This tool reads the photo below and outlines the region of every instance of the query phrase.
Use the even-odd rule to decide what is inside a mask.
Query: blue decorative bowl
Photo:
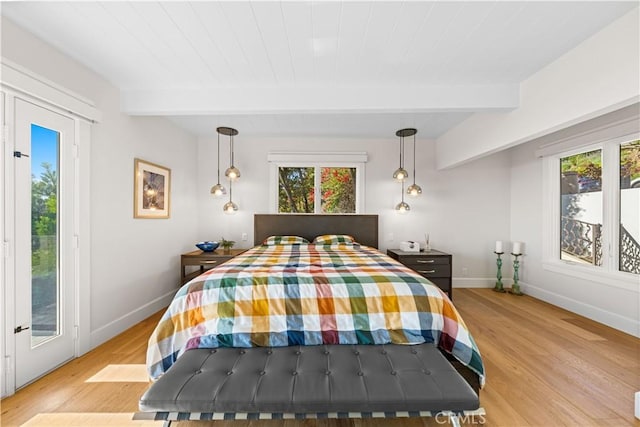
[[[196,247],[205,252],[213,252],[219,245],[219,243],[214,241],[206,241],[204,242],[200,242],[196,244]]]

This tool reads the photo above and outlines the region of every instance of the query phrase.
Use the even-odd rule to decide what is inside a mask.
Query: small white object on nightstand
[[[635,393],[635,417],[638,419],[640,419],[640,391],[639,391]]]
[[[400,250],[401,250],[405,252],[419,252],[420,250],[420,246],[418,242],[410,241],[404,241],[400,242]]]

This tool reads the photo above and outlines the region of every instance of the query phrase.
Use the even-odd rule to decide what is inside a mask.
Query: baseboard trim
[[[134,325],[140,322],[160,310],[168,306],[175,295],[176,291],[171,291],[130,312],[99,328],[91,332],[90,337],[90,341],[92,349],[114,337]]]
[[[455,277],[451,279],[453,288],[493,288],[496,282],[496,278],[477,278],[459,277]],[[509,287],[513,281],[512,279],[501,279],[505,287]]]
[[[595,306],[564,296],[527,283],[520,282],[522,291],[526,294],[541,300],[560,307],[626,333],[640,338],[640,322],[639,320],[623,316],[613,312],[607,311]]]

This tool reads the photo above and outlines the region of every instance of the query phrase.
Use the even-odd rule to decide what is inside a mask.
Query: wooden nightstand
[[[452,255],[433,249],[427,252],[405,252],[398,249],[388,249],[386,254],[417,272],[435,284],[447,294],[452,301]]]
[[[240,254],[244,253],[248,249],[231,249],[229,254],[224,254],[222,250],[218,250],[211,252],[206,252],[199,250],[187,253],[181,255],[181,284],[183,284],[207,270],[215,267],[231,259]],[[199,269],[189,273],[186,273],[186,266],[199,266]]]

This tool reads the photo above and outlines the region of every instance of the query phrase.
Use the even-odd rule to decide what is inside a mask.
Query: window
[[[366,153],[269,153],[272,177],[271,182],[271,212],[284,213],[316,213],[329,214],[360,213],[364,204],[364,163],[367,157]]]
[[[601,242],[603,215],[602,176],[602,150],[598,149],[561,158],[560,163],[561,172],[560,177],[561,182],[560,219],[560,259],[602,266],[602,247]]]
[[[609,278],[619,282],[637,283],[640,272],[640,140],[634,135],[604,142],[591,147],[550,155],[545,158],[545,177],[548,193],[545,211],[551,215],[545,218],[545,267],[552,270],[592,279],[591,274],[595,274],[605,281]]]
[[[321,170],[320,184],[321,202],[321,213],[356,213],[356,167],[323,167]]]
[[[627,143],[620,144],[620,165],[619,169],[620,183],[619,205],[620,215],[619,242],[619,271],[640,274],[640,140]]]
[[[278,213],[311,213],[315,212],[315,167],[288,167],[280,166],[278,169],[279,190],[278,195]]]

